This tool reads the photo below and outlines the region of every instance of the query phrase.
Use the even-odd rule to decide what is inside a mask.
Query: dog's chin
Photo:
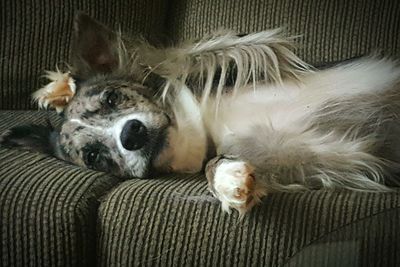
[[[201,171],[205,157],[205,145],[203,144],[199,147],[195,145],[195,142],[188,142],[192,138],[185,136],[174,127],[169,127],[166,132],[163,146],[153,158],[152,165],[152,169],[157,173],[195,173]]]
[[[152,143],[151,147],[145,148],[145,153],[148,155],[143,159],[142,164],[135,164],[132,169],[128,168],[125,175],[129,177],[134,178],[148,179],[155,178],[160,174],[170,172],[168,165],[168,157],[164,156],[168,154],[169,138],[168,126],[167,128],[160,131],[157,134],[153,133],[153,136],[157,135],[157,138]],[[141,167],[138,170],[138,165]]]
[[[159,141],[156,148],[153,153],[151,165],[149,169],[149,174],[153,176],[158,174],[162,174],[169,173],[173,171],[171,165],[171,163],[173,159],[173,151],[171,146],[170,145],[171,131],[168,129],[166,129],[162,137]]]

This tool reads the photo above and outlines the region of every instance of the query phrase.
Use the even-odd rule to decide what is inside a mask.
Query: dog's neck
[[[177,94],[171,105],[174,115],[175,127],[171,127],[169,130],[168,148],[160,154],[158,161],[161,162],[168,162],[168,169],[171,171],[181,173],[195,173],[202,170],[204,161],[206,160],[209,149],[209,141],[202,117],[199,103],[195,97],[187,87],[183,86],[177,93]]]

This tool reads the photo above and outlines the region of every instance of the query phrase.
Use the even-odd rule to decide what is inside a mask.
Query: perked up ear
[[[0,137],[0,145],[6,147],[17,147],[28,150],[38,152],[55,156],[59,158],[62,158],[58,148],[58,143],[59,133],[49,126],[37,125],[30,124],[28,125],[23,125],[12,128],[3,133]]]
[[[85,14],[80,12],[75,18],[74,25],[74,35],[72,49],[72,64],[77,75],[82,78],[98,73],[105,73],[113,71],[114,69],[118,67],[119,62],[117,44],[118,46],[118,37],[116,33],[112,31],[104,25]]]
[[[71,76],[69,72],[65,73],[61,73],[60,71],[54,72],[48,71],[46,76],[51,82],[42,88],[35,92],[32,96],[33,100],[38,103],[39,108],[55,108],[58,113],[62,112],[65,107],[72,99],[76,92],[76,87],[75,80]]]

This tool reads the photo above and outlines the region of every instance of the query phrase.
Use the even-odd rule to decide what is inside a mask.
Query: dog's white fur
[[[391,89],[394,84],[399,81],[400,69],[395,61],[383,59],[366,58],[354,63],[341,66],[318,72],[312,72],[303,76],[300,81],[291,81],[275,85],[265,84],[240,88],[240,92],[236,94],[226,95],[220,101],[217,116],[216,111],[216,100],[209,99],[207,108],[201,110],[200,103],[185,87],[181,88],[177,98],[173,105],[178,108],[174,111],[179,118],[179,131],[180,138],[190,137],[191,143],[205,145],[205,133],[209,133],[216,144],[221,144],[230,136],[239,137],[254,134],[248,131],[253,129],[252,125],[260,125],[266,133],[276,131],[284,131],[293,134],[304,143],[312,145],[316,152],[326,151],[330,149],[348,151],[364,145],[362,143],[352,144],[345,139],[339,138],[333,133],[322,136],[317,135],[313,130],[305,131],[309,126],[306,122],[312,120],[311,116],[322,104],[334,99],[338,100],[357,95],[380,93],[386,89]],[[178,158],[185,159],[193,148],[188,148],[184,145],[177,150]],[[205,149],[201,149],[197,157],[197,161],[204,161]],[[189,162],[180,162],[179,165],[186,166],[192,165],[193,158],[189,157]],[[331,147],[326,147],[327,142],[333,142]],[[200,171],[194,167],[193,172]],[[184,141],[179,144],[188,144]]]
[[[175,101],[173,105],[177,128],[169,128],[169,145],[166,150],[162,151],[155,163],[155,168],[159,164],[163,165],[164,162],[169,162],[169,170],[176,172],[193,173],[201,171],[207,152],[207,132],[204,125],[200,108],[200,104],[196,98],[186,86],[182,86],[178,93]]]
[[[322,134],[308,124],[313,121],[316,112],[324,103],[328,103],[332,100],[345,101],[349,97],[368,94],[378,94],[393,87],[395,83],[399,81],[400,69],[394,61],[369,58],[357,62],[319,72],[314,72],[306,75],[298,82],[289,82],[278,85],[258,85],[255,90],[252,86],[241,88],[240,92],[235,95],[227,95],[220,101],[218,116],[215,112],[215,101],[210,101],[202,116],[204,127],[211,136],[220,153],[225,153],[224,149],[225,143],[234,144],[236,140],[240,140],[250,136],[254,137],[254,141],[260,149],[253,153],[271,153],[270,161],[275,165],[301,165],[306,164],[309,168],[315,163],[318,170],[312,179],[319,180],[324,187],[339,187],[362,190],[388,190],[382,183],[384,174],[383,167],[386,163],[381,159],[373,156],[367,152],[375,141],[375,136],[371,135],[363,138],[351,138],[351,131],[357,132],[357,129],[349,129],[348,135],[335,132],[334,124],[330,133]],[[277,190],[289,190],[302,188],[301,182],[311,178],[307,176],[307,171],[301,171],[293,173],[297,177],[277,177],[269,181],[270,191]],[[221,172],[226,172],[229,178],[229,170],[223,165],[217,169],[215,176],[217,180],[223,180]],[[195,134],[185,135],[192,137],[192,144],[202,139]],[[204,155],[199,154],[198,160],[199,164],[204,160]],[[193,164],[193,157],[187,165],[181,162],[182,166],[189,166]],[[184,158],[188,151],[180,150],[182,154],[180,158]],[[226,186],[231,185],[230,179],[226,179]],[[282,180],[288,180],[288,185],[281,184]],[[313,162],[316,156],[320,158],[317,162]],[[371,177],[365,177],[365,172],[369,173]],[[277,170],[267,170],[272,174]],[[259,131],[254,133],[255,125]],[[342,169],[341,174],[336,169]],[[299,181],[293,184],[289,181]],[[228,206],[225,201],[224,208]],[[221,201],[228,196],[223,196]]]

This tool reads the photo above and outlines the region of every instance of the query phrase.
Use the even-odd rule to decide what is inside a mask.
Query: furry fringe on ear
[[[69,102],[76,93],[76,87],[74,79],[71,76],[69,72],[63,73],[58,70],[55,72],[47,71],[45,77],[51,81],[51,82],[42,88],[33,93],[32,96],[33,100],[38,103],[39,108],[46,108],[50,107],[55,108],[58,113],[62,112],[64,108]]]
[[[150,71],[162,76],[167,80],[163,93],[163,99],[167,96],[168,91],[174,86],[185,83],[189,79],[193,78],[200,81],[201,89],[202,102],[206,102],[210,95],[212,90],[216,75],[220,70],[218,85],[216,91],[217,102],[221,95],[227,79],[232,74],[232,69],[235,69],[233,92],[235,92],[241,87],[249,83],[254,83],[260,80],[272,83],[280,83],[284,79],[288,78],[297,80],[302,73],[311,70],[311,67],[295,55],[292,50],[294,46],[291,38],[287,38],[283,37],[281,29],[275,29],[251,34],[241,37],[237,36],[235,32],[217,32],[195,43],[184,44],[174,48],[167,48],[165,51],[165,60],[154,66],[148,65]],[[149,50],[146,54],[155,52]]]

